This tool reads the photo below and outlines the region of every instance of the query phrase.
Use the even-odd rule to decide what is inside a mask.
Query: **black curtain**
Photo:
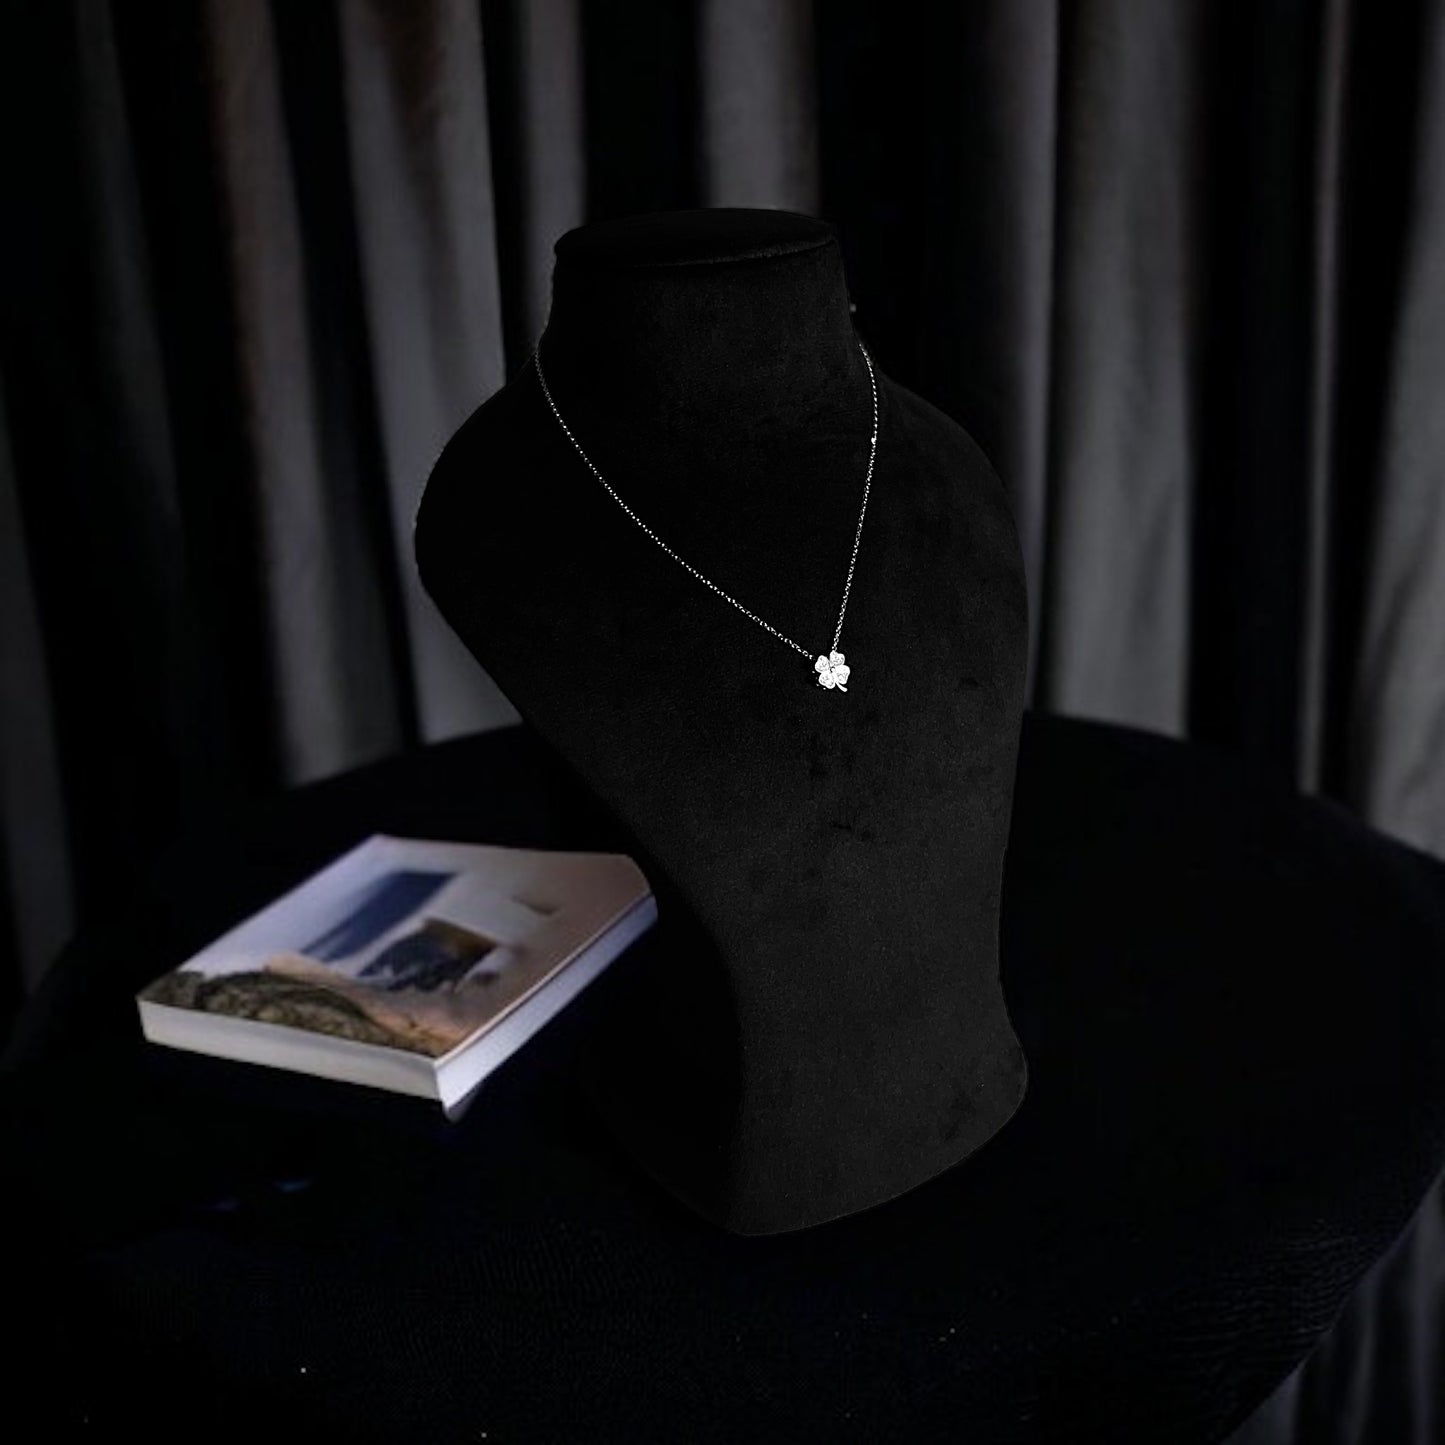
[[[3,9],[5,189],[0,485],[4,713],[0,728],[0,1002],[11,1007],[75,923],[115,907],[155,844],[239,796],[325,774],[416,743],[511,720],[511,709],[433,615],[410,569],[410,519],[429,465],[453,428],[525,358],[545,316],[551,242],[570,225],[609,214],[700,205],[778,206],[826,215],[840,228],[860,327],[885,370],[962,420],[992,457],[1014,496],[1031,581],[1034,704],[1200,738],[1334,797],[1411,842],[1445,853],[1445,406],[1445,0],[1249,4],[1010,0],[918,7],[800,0],[481,0],[302,3],[57,0]]]

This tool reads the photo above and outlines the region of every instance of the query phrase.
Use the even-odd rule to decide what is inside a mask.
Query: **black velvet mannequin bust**
[[[819,1223],[890,1199],[966,1158],[1007,1122],[1023,1096],[1027,1070],[1000,991],[996,938],[1026,662],[1026,604],[1017,537],[1001,485],[978,446],[947,416],[878,373],[880,420],[875,474],[840,648],[852,670],[846,694],[818,687],[811,656],[828,651],[862,499],[871,417],[867,367],[857,344],[837,237],[821,220],[775,211],[709,210],[641,217],[581,227],[557,242],[552,307],[539,355],[560,412],[600,472],[669,546],[811,654],[803,658],[700,584],[639,531],[591,475],[551,415],[531,364],[473,414],[447,446],[427,485],[415,531],[420,577],[442,612],[527,721],[607,807],[659,896],[660,927],[624,966],[614,1026],[598,1032],[587,1066],[588,1090],[614,1132],[653,1175],[703,1215],[738,1233],[774,1233]]]

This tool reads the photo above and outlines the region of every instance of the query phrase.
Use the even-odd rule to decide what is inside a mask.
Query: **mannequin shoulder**
[[[479,405],[448,440],[425,482],[414,524],[414,541],[419,565],[425,567],[427,558],[447,558],[459,545],[474,550],[507,545],[507,538],[537,519],[539,508],[544,506],[549,453],[534,405],[528,405],[516,383],[508,383]]]
[[[888,454],[881,449],[886,446],[919,505],[936,516],[949,515],[971,525],[1006,530],[1013,528],[1013,505],[1006,487],[988,455],[969,430],[935,404],[917,394],[890,381],[880,426],[892,426],[893,435],[880,434],[880,460]]]
[[[1002,492],[1003,483],[991,460],[970,430],[936,404],[898,384],[888,382],[881,426],[887,426],[891,422],[895,432],[892,444],[905,449],[921,475]]]

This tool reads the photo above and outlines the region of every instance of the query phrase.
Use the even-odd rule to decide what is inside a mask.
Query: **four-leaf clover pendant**
[[[846,692],[851,669],[845,663],[843,654],[833,650],[826,656],[820,655],[815,662],[815,670],[818,684],[827,689],[835,689]]]

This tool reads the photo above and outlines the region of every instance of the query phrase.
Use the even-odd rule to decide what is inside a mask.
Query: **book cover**
[[[483,1078],[556,1013],[656,919],[651,892],[637,865],[621,855],[548,852],[375,835],[142,990],[137,997],[144,1034],[155,1043],[437,1098],[455,1118]]]

